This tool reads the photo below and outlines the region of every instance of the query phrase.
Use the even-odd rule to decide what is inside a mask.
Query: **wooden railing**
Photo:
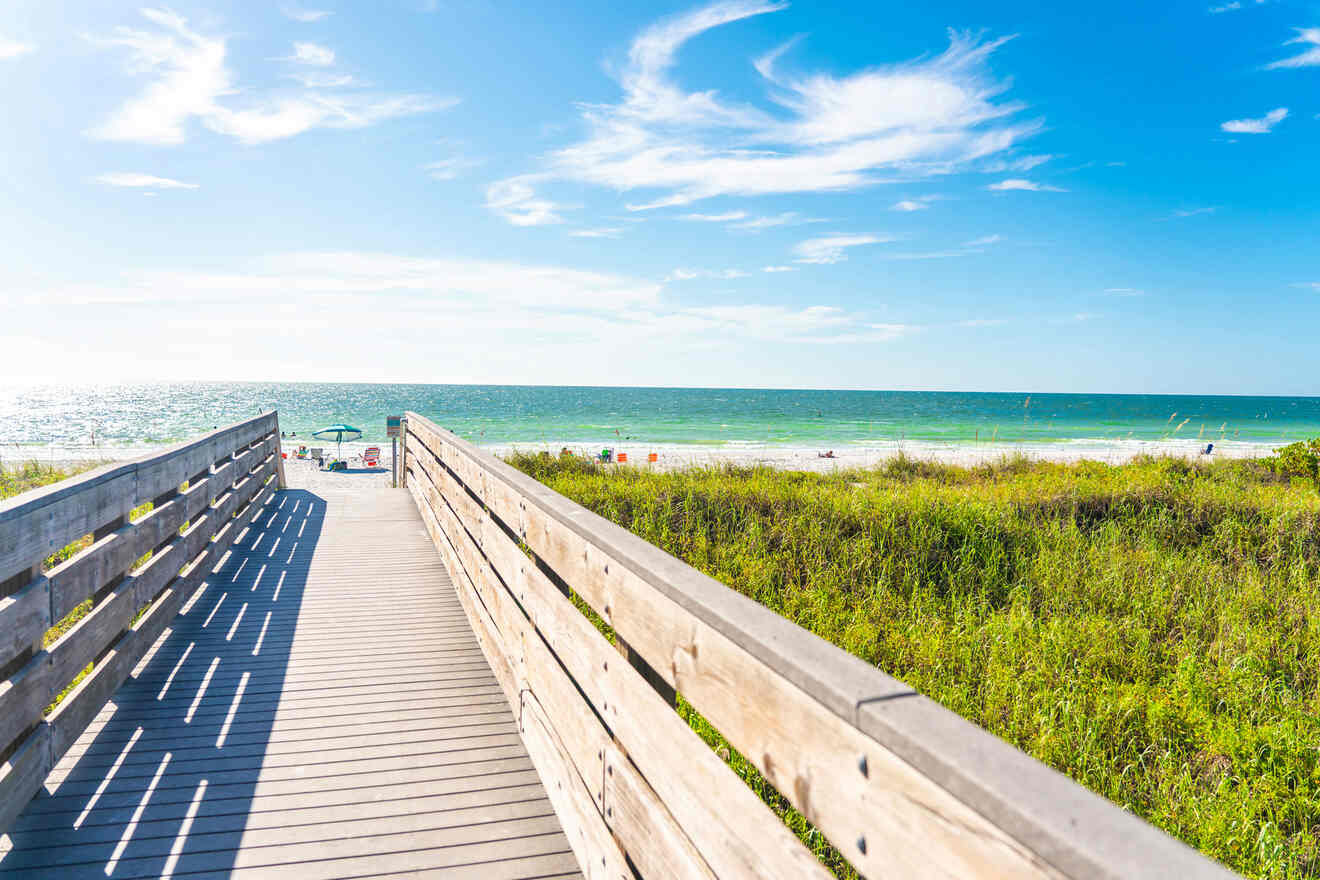
[[[865,877],[1229,877],[1229,871],[883,673],[562,496],[415,413],[407,413],[403,476],[450,571],[475,632],[520,722],[522,735],[585,874],[592,878],[654,877],[795,878],[830,876],[810,851],[674,710],[676,691],[715,728]],[[615,645],[576,607],[570,594],[585,602],[613,632]]]
[[[272,412],[133,462],[110,465],[36,491],[25,493],[0,505],[0,759],[0,833],[8,827],[44,783],[46,776],[126,678],[234,539],[283,482],[277,415]],[[88,613],[50,645],[43,648],[43,635],[88,599],[94,601]],[[63,563],[43,572],[43,559],[89,534],[93,543]],[[92,671],[45,717],[46,708],[91,663]],[[129,514],[150,501],[153,509],[134,521]]]

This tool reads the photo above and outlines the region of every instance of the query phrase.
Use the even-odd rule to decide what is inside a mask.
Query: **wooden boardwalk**
[[[7,837],[0,837],[0,877],[253,877],[326,878],[406,875],[485,878],[578,877],[577,863],[519,736],[517,721],[490,670],[410,493],[345,481],[299,487],[295,476],[241,537],[130,678],[56,767]]]

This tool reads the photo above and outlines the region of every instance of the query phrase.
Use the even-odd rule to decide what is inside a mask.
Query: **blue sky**
[[[505,4],[474,2],[185,3],[162,7],[10,0],[0,21],[0,381],[248,379],[1058,391],[1316,394],[1320,301],[1320,2],[1138,4],[928,3]]]

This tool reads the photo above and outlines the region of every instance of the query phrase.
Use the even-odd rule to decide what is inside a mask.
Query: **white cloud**
[[[1287,107],[1281,107],[1268,112],[1264,117],[1253,119],[1241,119],[1226,121],[1220,126],[1223,131],[1231,133],[1258,134],[1269,133],[1273,127],[1286,118],[1289,112]]]
[[[187,140],[189,123],[195,119],[214,131],[250,144],[290,137],[315,128],[356,129],[400,116],[435,111],[457,102],[423,95],[343,95],[319,90],[263,95],[240,89],[226,63],[227,48],[224,37],[207,37],[189,28],[186,19],[172,12],[143,8],[142,15],[157,28],[149,31],[119,26],[111,36],[93,40],[101,45],[128,50],[129,72],[150,78],[148,85],[87,133],[97,139],[176,146]]]
[[[198,189],[199,185],[146,174],[113,172],[102,174],[94,178],[94,182],[115,187],[165,189]]]
[[[892,210],[904,212],[913,212],[930,207],[930,203],[937,201],[943,198],[941,195],[931,194],[913,198],[900,200],[891,206]]]
[[[53,292],[53,300],[82,305],[100,302],[120,303],[234,302],[265,299],[278,292],[332,297],[364,296],[419,297],[428,305],[455,304],[519,305],[552,308],[571,303],[574,307],[612,309],[657,304],[661,288],[656,282],[569,268],[488,261],[421,258],[382,253],[342,252],[296,252],[264,259],[249,271],[224,273],[157,271],[131,273],[116,284],[72,286]]]
[[[6,60],[16,58],[35,51],[34,45],[0,37],[0,60]]]
[[[1033,154],[1006,160],[997,160],[987,163],[982,169],[988,173],[1001,173],[1013,171],[1027,172],[1057,157],[1052,154]]]
[[[995,191],[1026,191],[1049,192],[1067,192],[1064,189],[1024,179],[1006,179],[1000,182],[988,185],[987,189]]]
[[[894,239],[862,234],[840,234],[809,239],[801,242],[792,249],[797,256],[796,262],[811,264],[831,264],[841,262],[847,259],[846,249],[864,245],[889,242]]]
[[[684,344],[703,339],[711,345],[746,340],[779,340],[806,343],[872,343],[892,340],[920,328],[900,323],[878,323],[866,316],[826,304],[804,306],[709,302],[690,307],[671,301],[660,282],[551,265],[412,257],[386,253],[302,252],[271,256],[248,268],[220,274],[202,271],[134,271],[112,281],[34,289],[0,288],[0,306],[97,308],[150,307],[146,313],[165,316],[175,311],[158,307],[182,302],[215,307],[210,330],[223,337],[230,331],[229,320],[253,329],[269,318],[272,327],[287,326],[288,317],[274,313],[254,315],[244,305],[273,302],[275,311],[292,300],[314,298],[319,307],[309,319],[323,327],[352,325],[355,333],[385,331],[386,338],[399,339],[411,332],[425,333],[429,345],[438,335],[463,341],[497,332],[506,338],[530,333],[539,343],[570,346],[605,338],[626,340],[629,345]]]
[[[1175,210],[1169,217],[1163,219],[1181,219],[1201,215],[1214,213],[1218,208],[1215,206]]]
[[[563,207],[548,200],[537,198],[532,184],[536,179],[534,175],[521,178],[511,178],[490,184],[486,193],[486,205],[513,225],[524,226],[553,225],[564,221],[557,212]]]
[[[763,267],[762,272],[767,273],[780,273],[797,271],[797,268],[792,266],[776,265],[770,265]]]
[[[894,323],[871,323],[833,306],[814,306],[798,309],[774,305],[724,305],[684,309],[682,315],[709,324],[711,329],[723,334],[735,334],[763,340],[779,340],[806,343],[832,344],[882,342],[893,341],[918,329],[910,325]]]
[[[569,233],[570,236],[584,238],[618,238],[623,231],[622,228],[614,227],[612,228],[586,228],[574,230]]]
[[[1297,37],[1288,41],[1283,45],[1304,44],[1313,47],[1295,56],[1277,61],[1267,65],[1267,69],[1294,68],[1313,66],[1320,66],[1320,28],[1296,28]]]
[[[807,223],[824,222],[818,219],[805,217],[794,211],[783,212],[777,215],[753,216],[742,210],[735,210],[716,214],[692,213],[679,215],[679,219],[688,221],[726,223],[731,229],[756,230],[774,227]]]
[[[293,47],[294,53],[288,60],[303,64],[320,67],[331,66],[335,60],[335,52],[329,48],[310,42],[294,42]]]
[[[314,23],[323,20],[334,13],[324,10],[305,9],[292,5],[283,5],[281,9],[282,14],[293,20],[304,23]]]
[[[987,236],[981,237],[964,243],[963,247],[970,248],[975,248],[988,246],[999,242],[1003,239],[997,234],[992,234]]]
[[[461,173],[481,165],[482,160],[459,156],[426,163],[422,167],[433,180],[444,181],[456,179]]]
[[[1308,288],[1320,292],[1320,282],[1301,282],[1293,285],[1297,287]]]
[[[351,87],[359,85],[358,79],[349,74],[321,71],[299,71],[288,74],[288,78],[293,79],[309,89],[329,89]]]
[[[1234,0],[1231,2],[1218,6],[1209,7],[1208,11],[1212,14],[1217,14],[1237,10],[1241,8],[1241,4],[1238,0]]]
[[[692,213],[681,215],[679,219],[690,221],[707,222],[716,222],[721,223],[742,220],[748,216],[746,211],[737,210],[716,214],[712,214]]]
[[[795,76],[780,75],[776,62],[786,47],[757,61],[776,112],[723,99],[714,88],[687,92],[671,75],[683,44],[714,27],[779,10],[784,4],[743,0],[719,2],[655,24],[636,37],[618,76],[623,95],[619,103],[584,105],[582,114],[590,133],[586,140],[550,154],[540,175],[542,182],[568,180],[646,194],[628,207],[637,210],[686,204],[713,197],[852,190],[898,177],[912,179],[964,170],[977,161],[1009,149],[1041,127],[1039,122],[1010,123],[1022,105],[997,100],[1007,86],[988,76],[988,58],[1005,40],[983,42],[968,34],[951,33],[949,47],[941,54],[869,69],[842,77],[824,73]]]
[[[1104,293],[1115,296],[1130,297],[1143,296],[1146,292],[1141,289],[1123,287],[1105,288]]]
[[[757,230],[789,225],[797,225],[810,223],[825,222],[821,219],[804,217],[797,212],[789,211],[777,215],[754,217],[731,224],[731,228],[749,230]]]
[[[742,270],[734,269],[715,270],[676,268],[669,273],[663,280],[667,282],[703,279],[729,280],[748,277],[750,273]]]

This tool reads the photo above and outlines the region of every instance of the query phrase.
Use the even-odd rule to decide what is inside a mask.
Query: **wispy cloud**
[[[814,306],[798,309],[783,306],[754,304],[696,307],[683,310],[682,317],[701,319],[713,325],[712,329],[725,333],[769,340],[782,340],[808,344],[855,344],[893,341],[915,331],[916,327],[906,324],[869,322],[840,308],[831,306]]]
[[[1313,46],[1297,55],[1276,61],[1266,66],[1268,69],[1295,68],[1313,66],[1320,66],[1320,27],[1312,28],[1296,28],[1297,37],[1284,43],[1284,45],[1302,44]]]
[[[214,131],[248,143],[259,143],[291,137],[316,128],[358,129],[397,117],[440,110],[457,101],[412,94],[346,94],[317,90],[267,95],[239,88],[226,63],[226,38],[206,36],[190,28],[186,19],[169,11],[142,9],[141,14],[156,28],[148,30],[120,26],[110,36],[89,38],[98,45],[127,50],[129,72],[150,78],[147,86],[86,133],[96,139],[177,146],[187,140],[189,123],[195,120]]]
[[[324,10],[305,9],[294,5],[284,5],[280,7],[283,15],[295,21],[306,23],[314,23],[323,20],[334,13]]]
[[[1268,133],[1280,122],[1288,116],[1289,110],[1285,107],[1280,107],[1269,112],[1262,118],[1229,120],[1221,124],[1221,129],[1227,133],[1260,134]]]
[[[941,196],[932,194],[901,200],[892,205],[892,210],[903,212],[913,212],[929,208],[931,203],[941,199]]]
[[[319,67],[329,66],[333,64],[336,56],[334,51],[326,47],[310,42],[294,42],[293,47],[293,54],[288,60],[303,64]]]
[[[992,234],[980,238],[974,239],[964,243],[963,247],[974,248],[985,247],[999,242],[1003,239],[997,234]]]
[[[353,87],[360,84],[356,77],[349,74],[329,71],[313,70],[292,71],[287,76],[310,89],[331,89]]]
[[[679,219],[690,221],[722,223],[730,222],[744,219],[748,216],[746,212],[741,210],[736,210],[715,214],[691,213],[681,215]]]
[[[1006,179],[997,183],[990,184],[986,188],[993,191],[1022,191],[1045,192],[1066,192],[1067,190],[1057,187],[1025,179]]]
[[[1291,286],[1302,288],[1308,288],[1320,292],[1320,282],[1298,282]]]
[[[756,230],[784,226],[827,222],[820,218],[806,217],[793,210],[775,215],[753,217],[730,224],[732,228],[746,230]]]
[[[425,163],[422,167],[433,180],[446,181],[455,179],[464,172],[473,168],[478,167],[482,164],[482,160],[461,156],[457,156]]]
[[[175,189],[198,189],[199,185],[162,177],[138,173],[111,172],[99,175],[93,178],[94,182],[109,186],[129,188]]]
[[[799,243],[792,250],[797,256],[796,262],[808,264],[831,264],[841,262],[847,259],[847,249],[865,245],[889,242],[895,239],[865,234],[840,234],[809,239]]]
[[[662,280],[666,282],[702,279],[730,280],[749,277],[750,273],[742,270],[734,269],[713,270],[703,269],[675,268]]]
[[[1105,288],[1103,293],[1113,296],[1130,297],[1145,296],[1145,291],[1141,289],[1122,287]]]
[[[794,211],[783,212],[777,215],[759,216],[751,215],[741,209],[726,212],[710,214],[706,213],[690,213],[679,215],[679,219],[687,221],[719,223],[726,223],[731,229],[750,230],[757,230],[774,227],[821,222],[826,222],[821,219],[806,217]]]
[[[1208,7],[1208,12],[1212,14],[1221,14],[1227,12],[1236,11],[1241,9],[1248,5],[1260,6],[1265,4],[1266,0],[1254,0],[1249,5],[1240,0],[1231,0],[1221,5]]]
[[[618,238],[624,230],[618,227],[611,228],[586,228],[573,230],[569,232],[569,236],[584,238]]]
[[[792,266],[778,265],[770,265],[762,268],[761,272],[768,273],[780,273],[797,271],[797,268]]]
[[[31,44],[0,37],[0,60],[6,60],[16,58],[34,51],[36,47]]]
[[[1208,206],[1202,207],[1174,210],[1168,217],[1161,219],[1182,219],[1200,215],[1206,215],[1214,213],[1217,209],[1217,206]]]
[[[712,4],[655,24],[638,35],[617,74],[623,95],[619,103],[586,105],[581,112],[590,132],[588,139],[550,154],[542,171],[544,182],[570,180],[646,195],[627,206],[635,210],[687,204],[713,197],[852,190],[897,177],[913,179],[954,172],[1008,149],[1040,129],[1039,121],[1011,122],[1023,105],[999,100],[1008,87],[988,74],[988,59],[1008,38],[983,41],[972,35],[953,32],[943,54],[876,67],[842,77],[827,73],[791,75],[780,72],[786,47],[756,63],[777,113],[749,104],[725,100],[714,88],[687,92],[672,75],[683,45],[713,28],[782,9],[786,4],[743,0]]]
[[[1022,156],[1016,158],[1003,160],[996,160],[986,163],[984,170],[988,173],[1001,173],[1014,171],[1027,172],[1057,157],[1052,154],[1035,154]]]
[[[515,226],[538,226],[562,223],[563,219],[559,212],[563,207],[544,198],[537,198],[533,184],[537,179],[534,175],[521,178],[510,178],[490,184],[486,192],[486,206]]]

